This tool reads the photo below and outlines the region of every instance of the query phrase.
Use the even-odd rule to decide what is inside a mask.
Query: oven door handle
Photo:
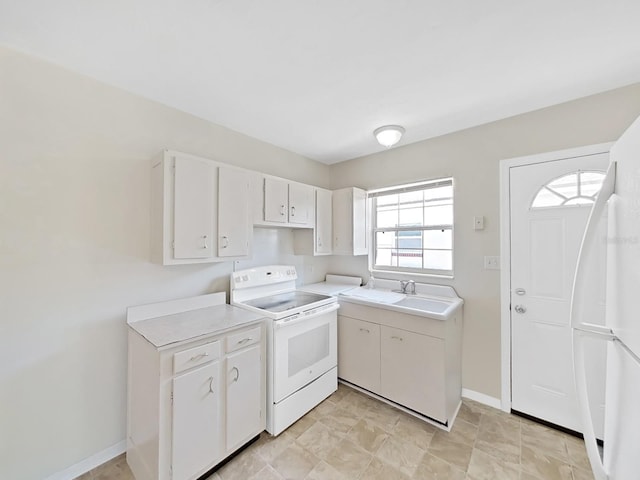
[[[306,314],[300,314],[296,316],[293,316],[288,319],[278,320],[274,322],[274,329],[288,328],[299,323],[306,322],[315,318],[321,315],[335,311],[339,309],[339,305],[337,302],[326,306],[319,307]]]

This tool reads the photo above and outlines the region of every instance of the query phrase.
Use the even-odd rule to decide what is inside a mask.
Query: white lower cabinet
[[[196,369],[177,377],[173,381],[172,436],[172,471],[174,479],[183,479],[192,478],[194,474],[206,470],[212,459],[221,457],[224,451],[224,434],[222,387],[220,362],[216,361]]]
[[[265,427],[266,386],[265,338],[263,322],[260,321],[218,334],[200,336],[193,340],[158,348],[132,329],[129,329],[127,459],[136,480],[195,480],[211,469],[236,450],[263,431]]]
[[[444,345],[444,340],[399,329],[381,326],[380,345],[380,393],[383,397],[391,399],[411,409],[425,414],[441,422],[446,422],[446,415],[444,397],[445,388],[444,367],[445,358]]]
[[[380,325],[339,315],[338,330],[338,376],[367,390],[375,392],[380,391],[380,360]]]
[[[264,415],[263,398],[260,391],[255,385],[260,385],[262,373],[261,350],[258,345],[248,349],[234,353],[228,356],[226,362],[227,366],[226,411],[226,440],[227,448],[233,450],[242,445],[255,436],[255,432],[264,429]]]
[[[462,314],[460,309],[451,319],[444,321],[351,303],[342,300],[338,318],[338,374],[339,378],[365,390],[445,425],[452,421],[461,400],[461,350]]]

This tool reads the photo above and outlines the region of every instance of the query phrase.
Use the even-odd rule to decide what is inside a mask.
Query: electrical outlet
[[[484,269],[489,270],[499,270],[500,268],[500,257],[498,256],[484,256]]]
[[[475,216],[473,217],[474,225],[474,230],[483,230],[484,228],[484,216]]]

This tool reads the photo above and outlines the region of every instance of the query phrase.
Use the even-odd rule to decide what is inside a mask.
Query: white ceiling
[[[37,56],[108,83],[328,164],[383,150],[374,140],[372,130],[384,124],[402,124],[407,131],[401,145],[640,81],[640,0],[629,0],[209,0],[0,0],[0,44]]]

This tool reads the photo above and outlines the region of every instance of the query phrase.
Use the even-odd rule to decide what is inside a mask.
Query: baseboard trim
[[[126,440],[122,440],[116,444],[92,455],[86,458],[80,462],[69,467],[46,478],[45,480],[72,480],[81,475],[91,470],[116,457],[126,451]]]
[[[478,392],[464,388],[462,390],[462,397],[467,398],[494,408],[502,410],[501,403],[501,399],[497,398]]]

